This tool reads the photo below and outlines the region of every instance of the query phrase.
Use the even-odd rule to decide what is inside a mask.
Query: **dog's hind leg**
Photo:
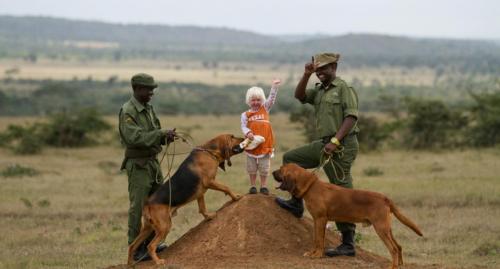
[[[133,256],[136,251],[140,245],[142,243],[148,238],[153,231],[153,227],[151,225],[147,219],[146,221],[143,217],[143,222],[141,228],[141,229],[138,235],[135,239],[130,245],[128,251],[128,265],[132,265],[134,262]]]
[[[398,250],[399,263],[397,264],[402,265],[403,265],[402,250],[402,248],[395,239],[392,232],[392,228],[390,231],[390,236],[392,240],[395,244]]]
[[[151,206],[150,213],[151,219],[151,223],[155,232],[155,236],[147,247],[150,256],[157,265],[165,264],[165,259],[160,259],[156,253],[156,249],[160,242],[165,239],[170,230],[172,224],[170,214],[170,207],[163,205],[157,205]]]
[[[391,225],[390,219],[386,218],[385,219],[377,222],[372,223],[375,230],[378,235],[384,243],[389,251],[392,257],[392,264],[391,269],[397,269],[399,264],[398,260],[399,260],[399,250],[397,246],[391,237],[391,229],[390,225]]]

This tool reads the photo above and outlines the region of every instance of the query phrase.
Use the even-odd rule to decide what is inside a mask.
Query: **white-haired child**
[[[246,103],[251,108],[241,114],[241,129],[246,138],[254,142],[245,150],[247,157],[247,171],[249,175],[251,187],[249,191],[250,194],[257,194],[256,184],[257,172],[260,174],[260,193],[268,195],[269,191],[266,185],[267,178],[270,171],[270,159],[273,155],[274,151],[274,137],[269,118],[269,112],[275,101],[277,93],[281,80],[279,79],[273,79],[270,93],[267,99],[262,88],[258,87],[252,87],[247,90],[246,95]]]

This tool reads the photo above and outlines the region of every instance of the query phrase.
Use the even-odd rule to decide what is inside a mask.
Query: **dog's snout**
[[[276,170],[272,172],[272,174],[275,180],[279,181],[280,179],[281,181],[280,172],[279,170]]]
[[[239,146],[241,145],[236,145],[232,148],[232,152],[235,154],[236,154],[240,153],[244,151],[244,149]]]

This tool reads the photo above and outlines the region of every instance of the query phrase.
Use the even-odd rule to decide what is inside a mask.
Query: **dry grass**
[[[151,73],[158,81],[198,82],[212,85],[243,84],[253,85],[258,83],[269,84],[273,77],[277,77],[295,82],[299,80],[303,70],[303,65],[281,65],[222,62],[214,69],[203,68],[202,62],[137,61],[124,61],[116,63],[100,61],[77,61],[73,60],[63,61],[51,61],[42,58],[35,64],[17,60],[0,60],[0,79],[7,77],[5,71],[14,68],[19,68],[19,73],[11,75],[11,77],[29,79],[53,79],[70,80],[74,78],[81,79],[91,78],[97,80],[107,80],[112,76],[117,76],[119,80],[128,80],[134,74],[140,72]],[[435,78],[435,72],[428,68],[417,68],[409,70],[395,67],[373,68],[375,67],[347,68],[340,65],[338,74],[346,80],[351,81],[355,78],[364,85],[371,85],[375,80],[382,85],[388,84],[401,85],[426,86],[433,85]]]
[[[45,149],[41,155],[29,156],[18,156],[0,148],[0,170],[13,163],[37,169],[42,173],[36,177],[6,178],[0,177],[0,250],[0,268],[92,268],[125,262],[128,200],[126,176],[118,172],[123,152],[118,143],[106,137],[101,146],[78,149]],[[394,199],[404,212],[420,226],[425,235],[423,240],[395,220],[395,236],[403,246],[406,262],[426,264],[437,263],[457,267],[475,267],[498,268],[500,264],[499,248],[500,236],[500,153],[499,149],[443,152],[412,152],[398,151],[361,153],[354,167],[355,187],[383,192]],[[219,133],[239,133],[239,116],[226,116],[160,117],[165,127],[176,127],[181,130],[190,130],[198,144]],[[287,115],[273,115],[272,120],[278,141],[276,157],[272,164],[274,168],[279,166],[283,152],[303,143],[299,127],[288,123]],[[220,172],[220,180],[239,192],[247,192],[248,180],[244,170],[244,156],[234,156],[233,165],[226,173]],[[166,240],[169,244],[201,220],[194,203],[181,209],[174,221],[174,228]],[[371,228],[360,228],[361,238],[360,246],[388,257],[386,250]],[[206,199],[209,210],[215,210],[229,199],[218,192],[208,191]],[[9,123],[32,122],[35,118],[0,118],[0,131]],[[383,176],[369,177],[363,175],[363,170],[369,167],[376,167],[383,171]],[[177,152],[190,150],[184,145],[178,145]],[[180,155],[175,160],[177,165],[183,159]],[[281,195],[285,194],[272,188],[272,192]],[[113,123],[116,117],[109,117]]]

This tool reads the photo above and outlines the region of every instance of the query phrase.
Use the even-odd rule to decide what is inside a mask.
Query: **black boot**
[[[341,256],[355,256],[354,235],[356,233],[353,230],[349,231],[341,232],[342,236],[342,242],[338,247],[334,248],[330,248],[325,250],[325,255],[330,257]]]
[[[151,260],[151,258],[148,252],[146,242],[143,242],[135,252],[133,257],[135,262]]]
[[[155,235],[154,231],[140,246],[137,250],[134,255],[134,260],[137,261],[144,261],[151,260],[147,247],[149,244],[153,239]],[[155,251],[157,253],[161,252],[162,251],[168,247],[165,243],[160,243],[157,247]]]
[[[284,200],[283,198],[279,198],[279,197],[275,199],[276,203],[281,207],[285,209],[294,215],[295,217],[300,218],[302,217],[304,211],[303,200],[299,198],[295,198],[293,195],[290,200]]]

